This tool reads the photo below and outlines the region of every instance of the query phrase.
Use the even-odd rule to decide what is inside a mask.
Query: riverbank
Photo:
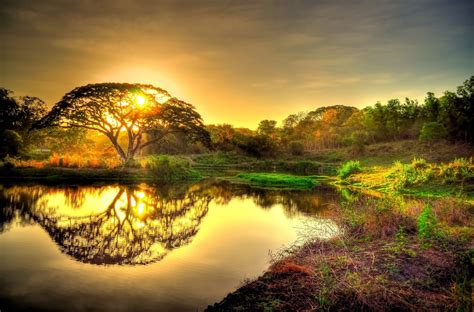
[[[471,288],[474,233],[473,224],[474,207],[452,199],[443,199],[425,202],[419,200],[396,197],[379,200],[364,196],[356,196],[329,211],[332,218],[340,220],[345,234],[329,241],[319,240],[310,241],[302,247],[291,249],[275,257],[268,271],[256,280],[249,282],[225,298],[220,302],[208,307],[207,311],[256,311],[317,310],[340,311],[368,310],[373,311],[405,310],[414,311],[470,311],[472,307]]]

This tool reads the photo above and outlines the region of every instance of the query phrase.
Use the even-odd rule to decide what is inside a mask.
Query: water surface
[[[22,185],[0,185],[0,311],[24,310],[73,311],[196,311],[222,299],[225,295],[239,287],[244,280],[258,277],[268,266],[272,253],[302,241],[303,234],[310,231],[312,235],[325,239],[337,234],[338,228],[334,222],[322,216],[340,198],[332,189],[319,189],[312,191],[283,191],[254,189],[247,186],[209,180],[193,185],[162,186],[145,184],[135,185],[68,186]]]

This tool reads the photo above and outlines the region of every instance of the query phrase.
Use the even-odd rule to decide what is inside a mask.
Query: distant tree
[[[39,98],[30,96],[18,97],[14,97],[12,91],[4,88],[0,88],[0,137],[3,137],[3,143],[8,145],[9,155],[15,155],[22,149],[27,147],[34,140],[35,136],[34,134],[30,132],[32,125],[44,116],[46,112],[46,103]],[[3,148],[6,150],[7,146]],[[9,139],[8,143],[5,142]],[[15,135],[12,134],[13,131]]]
[[[222,124],[220,125],[208,125],[206,128],[210,135],[211,141],[213,146],[217,149],[223,151],[231,151],[235,147],[233,141],[236,131],[231,124]]]
[[[12,130],[5,130],[0,133],[0,158],[2,158],[8,155],[13,156],[18,154],[21,148],[22,144],[22,139],[20,135],[16,132]]]
[[[439,99],[435,97],[434,93],[430,92],[428,92],[426,97],[424,101],[424,114],[428,120],[429,121],[437,121],[440,113],[440,103]]]
[[[276,153],[278,147],[274,140],[267,136],[259,135],[249,135],[238,133],[235,138],[235,144],[243,151],[247,154],[251,156],[257,157],[268,156],[274,156]]]
[[[12,95],[12,91],[4,88],[0,88],[0,131],[7,130],[7,129],[14,130],[18,125],[17,117],[18,111],[18,105],[16,101]]]
[[[268,136],[273,137],[277,134],[277,129],[276,124],[277,126],[277,121],[273,120],[261,120],[259,124],[257,129],[257,133],[260,135]]]
[[[456,93],[447,91],[444,94],[440,99],[441,107],[440,114],[438,120],[440,122],[444,125],[448,133],[448,137],[452,140],[474,143],[474,75],[470,79],[466,80],[462,86],[459,86]]]
[[[289,149],[291,154],[295,156],[299,156],[304,154],[304,145],[302,142],[298,141],[293,141],[289,143]]]
[[[205,130],[201,117],[192,105],[173,97],[165,90],[150,85],[122,83],[98,83],[76,88],[64,96],[41,121],[35,124],[36,129],[53,126],[57,126],[69,128],[76,127],[88,129],[100,132],[109,139],[124,163],[133,159],[136,154],[145,147],[161,140],[170,134],[180,132],[185,134],[192,141],[200,141],[207,145],[210,145],[209,133]],[[119,143],[119,138],[122,134],[127,136],[127,143],[125,147]],[[153,139],[147,139],[147,133],[154,133]]]

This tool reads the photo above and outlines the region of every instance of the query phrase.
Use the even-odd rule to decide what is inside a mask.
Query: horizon
[[[227,124],[254,129],[260,120],[273,119],[280,122],[290,114],[302,111],[310,111],[323,106],[344,105],[362,108],[391,99],[408,97],[422,102],[428,90],[439,96],[446,90],[453,90],[472,74],[472,22],[469,17],[474,8],[471,1],[421,1],[416,3],[402,2],[379,2],[375,5],[370,1],[343,5],[339,2],[294,2],[266,1],[257,3],[209,1],[198,2],[141,1],[137,4],[130,1],[102,1],[98,8],[94,3],[66,4],[55,1],[36,3],[28,1],[7,1],[1,9],[2,37],[0,85],[22,95],[37,96],[52,106],[66,93],[79,86],[103,82],[131,82],[148,83],[167,90],[173,95],[196,106],[207,124]]]

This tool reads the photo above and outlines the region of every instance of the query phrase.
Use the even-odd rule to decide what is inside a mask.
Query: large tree
[[[52,109],[48,115],[34,126],[38,128],[57,126],[69,128],[74,127],[84,128],[101,132],[110,140],[123,162],[130,160],[143,148],[162,139],[168,134],[179,132],[184,133],[191,141],[200,141],[207,145],[210,141],[209,134],[205,129],[201,117],[192,105],[173,97],[165,90],[150,85],[122,83],[99,83],[79,87],[66,94]],[[128,146],[121,146],[118,139],[122,135],[127,135]],[[146,138],[149,133],[153,133],[153,139]]]

